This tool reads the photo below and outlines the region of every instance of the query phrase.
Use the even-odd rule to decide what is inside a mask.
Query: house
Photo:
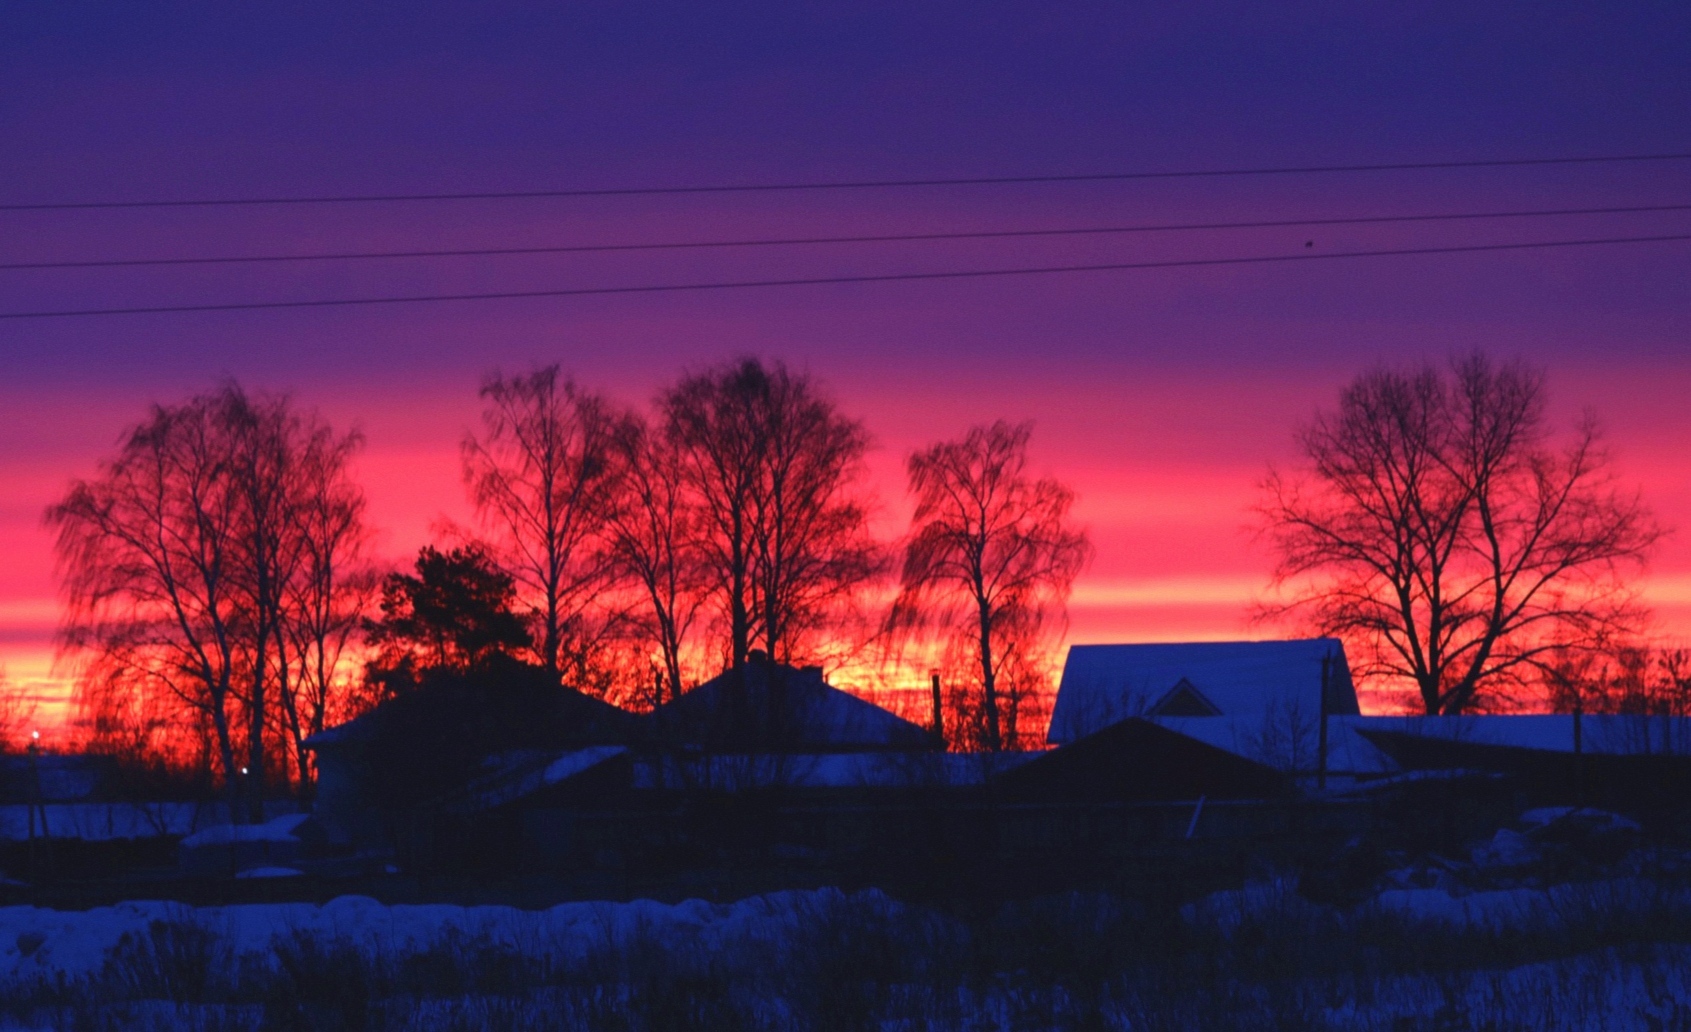
[[[1360,712],[1342,642],[1332,637],[1300,640],[1138,644],[1079,645],[1070,647],[1051,720],[1049,739],[1053,744],[1067,744],[1126,718],[1219,718],[1239,728],[1285,715],[1356,714]]]
[[[365,850],[397,847],[442,856],[457,843],[493,835],[502,851],[562,855],[569,829],[587,818],[625,826],[676,805],[678,799],[776,797],[815,806],[818,800],[978,787],[1008,762],[949,755],[938,749],[929,730],[828,684],[818,667],[794,667],[757,657],[649,713],[635,714],[554,684],[525,683],[535,677],[518,668],[493,676],[443,675],[351,722],[307,739],[318,760],[317,819],[334,841]]]
[[[444,672],[353,720],[308,737],[303,745],[315,755],[317,774],[314,814],[332,843],[362,848],[381,848],[391,843],[393,815],[458,791],[478,776],[582,748],[623,745],[640,739],[645,727],[642,717],[550,681],[538,671],[514,667],[509,670],[469,674]]]
[[[1075,761],[1058,759],[1107,731],[1118,750],[1087,743],[1082,751],[1112,754],[1112,776],[1125,797],[1144,797],[1154,783],[1159,797],[1245,792],[1246,762],[1258,767],[1257,794],[1274,795],[1286,789],[1281,776],[1348,779],[1375,776],[1395,770],[1390,760],[1347,723],[1361,713],[1343,646],[1337,638],[1291,640],[1071,646],[1063,673],[1047,739],[1059,747],[1046,766]]]
[[[1056,778],[1073,786],[1114,784],[1121,798],[1173,797],[1182,792],[1220,798],[1249,789],[1249,769],[1233,762],[1244,759],[1308,785],[1314,778],[1339,788],[1403,774],[1468,771],[1513,776],[1519,784],[1548,792],[1601,791],[1614,798],[1661,792],[1691,784],[1691,719],[1640,715],[1470,715],[1442,717],[1362,716],[1341,641],[1317,640],[1073,646],[1068,654],[1048,737],[1059,748],[1008,779]],[[1254,791],[1266,797],[1279,789],[1272,778],[1261,776]],[[1059,778],[1054,772],[1068,765],[1076,770]]]
[[[983,784],[982,764],[941,751],[929,730],[826,683],[820,667],[795,667],[756,656],[746,665],[727,671],[640,718],[640,729],[621,746],[603,745],[550,751],[517,758],[470,783],[450,805],[463,813],[518,807],[533,811],[591,805],[639,809],[678,795],[770,794],[809,796]]]

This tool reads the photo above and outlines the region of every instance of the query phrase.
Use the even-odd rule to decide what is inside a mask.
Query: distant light
[[[39,730],[33,730],[32,733],[32,740],[39,740],[41,736]]]
[[[244,776],[248,774],[248,767],[244,766],[240,768],[240,773]]]

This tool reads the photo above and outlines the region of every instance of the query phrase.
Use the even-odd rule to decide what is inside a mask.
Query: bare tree
[[[716,582],[713,593],[720,595],[729,634],[728,657],[730,668],[744,665],[752,643],[752,565],[756,526],[755,494],[767,446],[754,400],[767,377],[760,363],[748,361],[684,378],[660,398],[666,435],[676,449],[699,525],[696,536],[706,577]]]
[[[1270,470],[1259,511],[1266,534],[1280,553],[1274,581],[1288,596],[1263,612],[1273,618],[1299,618],[1363,647],[1363,674],[1411,681],[1427,714],[1456,714],[1526,681],[1558,653],[1597,646],[1631,629],[1640,614],[1620,575],[1642,562],[1662,533],[1636,493],[1621,489],[1589,413],[1558,448],[1546,419],[1543,374],[1518,363],[1499,366],[1476,354],[1453,363],[1450,369],[1381,370],[1359,377],[1342,392],[1337,410],[1320,414],[1297,437],[1309,466],[1291,475]]]
[[[122,710],[116,697],[169,695],[210,724],[232,810],[240,792],[230,720],[237,663],[239,614],[233,557],[237,518],[235,492],[231,489],[226,444],[218,427],[215,398],[203,396],[174,407],[155,406],[148,419],[127,434],[117,457],[105,463],[96,479],[75,482],[64,499],[48,511],[47,522],[57,533],[56,552],[66,605],[60,635],[62,649],[84,653],[90,661],[79,682],[88,704],[107,712]]]
[[[462,448],[464,478],[483,524],[495,531],[498,552],[539,614],[539,658],[548,671],[582,678],[593,633],[587,625],[590,603],[605,584],[607,571],[596,543],[611,509],[614,482],[611,444],[616,420],[603,398],[580,389],[553,364],[519,376],[490,375],[481,388],[483,432],[465,436]]]
[[[642,600],[629,607],[628,619],[642,648],[657,654],[661,667],[649,701],[654,706],[679,697],[684,688],[683,651],[706,591],[701,586],[695,515],[690,509],[682,474],[681,459],[672,440],[652,432],[642,417],[631,413],[621,419],[613,439],[621,487],[606,532],[608,553],[620,579],[635,586]]]
[[[1319,758],[1320,715],[1304,705],[1296,695],[1282,695],[1269,698],[1258,726],[1240,728],[1237,733],[1238,745],[1244,753],[1277,770],[1294,775],[1312,773],[1318,768]]]
[[[241,639],[246,675],[235,685],[245,704],[247,762],[243,770],[251,820],[262,821],[267,772],[273,686],[284,705],[291,697],[282,687],[290,683],[283,597],[298,560],[297,540],[292,532],[295,444],[301,424],[284,399],[249,397],[233,383],[218,394],[220,429],[227,443],[227,474],[235,496],[236,532],[232,539],[236,588],[242,613]]]
[[[870,441],[861,423],[841,415],[806,376],[791,376],[779,363],[768,374],[760,398],[765,440],[764,469],[754,488],[753,593],[757,603],[756,636],[772,660],[791,661],[801,644],[849,605],[860,588],[883,570],[883,554],[869,536],[867,507],[853,495],[863,477],[863,458]]]
[[[782,364],[743,359],[684,379],[660,398],[666,436],[676,449],[692,512],[704,578],[718,596],[728,628],[729,665],[742,666],[754,646],[785,662],[795,655],[807,633],[816,631],[839,605],[878,573],[879,556],[868,536],[866,509],[854,499],[869,439],[859,423],[842,416],[806,376],[791,374]]]
[[[325,425],[315,422],[304,436],[291,492],[290,531],[293,544],[292,569],[282,600],[285,612],[281,670],[293,672],[282,680],[282,697],[302,787],[312,782],[304,739],[323,730],[331,717],[346,719],[356,714],[348,708],[354,699],[351,650],[364,615],[375,605],[380,580],[366,556],[370,535],[363,522],[365,502],[361,489],[349,479],[348,462],[362,442],[357,434],[336,435]]]
[[[1001,422],[971,429],[961,440],[943,442],[913,454],[908,461],[909,486],[916,506],[904,551],[900,592],[889,615],[889,627],[900,640],[935,631],[968,657],[962,673],[979,698],[980,746],[992,752],[1013,744],[1022,703],[1042,670],[1038,653],[1053,622],[1061,622],[1072,583],[1093,552],[1086,533],[1070,524],[1074,493],[1053,478],[1036,478],[1028,472],[1027,448],[1032,425]]]
[[[103,464],[96,478],[75,482],[63,500],[48,510],[67,606],[61,633],[61,648],[86,660],[78,688],[87,711],[109,723],[130,717],[153,726],[165,717],[158,700],[169,699],[181,708],[173,727],[203,729],[210,739],[233,807],[245,789],[249,816],[261,817],[265,777],[274,755],[266,744],[296,722],[277,717],[293,707],[301,580],[308,573],[305,514],[324,489],[345,499],[357,496],[345,473],[345,461],[357,441],[338,437],[314,414],[301,414],[282,396],[251,396],[234,383],[176,406],[155,406],[148,419],[127,434],[116,457]],[[323,589],[340,602],[333,574]],[[361,538],[354,509],[350,539]]]
[[[1602,650],[1587,649],[1558,655],[1545,664],[1541,675],[1543,691],[1554,713],[1601,714],[1610,718],[1593,739],[1610,751],[1683,754],[1691,751],[1691,730],[1685,726],[1691,713],[1691,654],[1680,648],[1653,648],[1639,641],[1627,641]]]

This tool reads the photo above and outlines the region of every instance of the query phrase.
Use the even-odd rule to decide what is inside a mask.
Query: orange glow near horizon
[[[1127,408],[1104,392],[1053,392],[1013,400],[1002,392],[965,403],[955,396],[933,399],[841,389],[841,405],[861,415],[880,441],[870,458],[868,486],[877,500],[875,532],[894,540],[908,516],[902,485],[902,457],[921,444],[997,414],[1031,414],[1037,421],[1034,447],[1037,466],[1069,483],[1077,492],[1076,520],[1090,528],[1097,558],[1076,584],[1070,605],[1066,643],[1272,638],[1286,629],[1251,623],[1251,605],[1267,587],[1270,561],[1248,533],[1256,480],[1268,463],[1290,460],[1290,425],[1331,394],[1331,385],[1299,387],[1289,403],[1240,384],[1178,383]],[[0,663],[11,685],[20,692],[48,737],[68,735],[69,672],[54,665],[52,638],[57,617],[50,537],[40,515],[74,476],[91,474],[122,428],[141,414],[145,401],[132,399],[120,407],[66,404],[63,416],[88,421],[71,446],[47,454],[0,457],[0,471],[9,487],[0,520]],[[457,439],[476,417],[472,391],[407,397],[344,398],[320,405],[337,426],[362,425],[368,442],[355,471],[367,494],[379,555],[399,563],[450,525],[472,522],[458,473]],[[1639,484],[1666,523],[1691,510],[1691,492],[1671,436],[1660,432],[1671,390],[1631,392],[1626,383],[1590,380],[1602,410],[1620,413],[1621,476]],[[1639,589],[1656,614],[1653,635],[1666,640],[1691,640],[1691,549],[1681,535],[1669,538]],[[841,669],[841,683],[918,690],[926,685],[926,667],[889,679]],[[1369,706],[1385,707],[1389,698],[1371,694]],[[41,418],[52,418],[52,406],[40,401]],[[1626,397],[1632,405],[1600,404]]]

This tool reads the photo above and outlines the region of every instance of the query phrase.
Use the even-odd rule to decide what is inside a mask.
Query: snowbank
[[[154,921],[190,925],[210,933],[229,950],[232,968],[251,963],[269,969],[275,965],[274,940],[299,934],[325,942],[345,942],[369,954],[418,952],[451,941],[480,940],[511,946],[531,957],[549,957],[564,963],[580,962],[598,950],[656,940],[671,944],[692,943],[709,952],[745,942],[781,943],[810,914],[849,897],[837,889],[772,894],[721,905],[692,900],[672,905],[642,899],[626,903],[574,902],[534,912],[504,906],[386,905],[365,896],[343,896],[324,904],[252,904],[197,908],[170,902],[136,901],[78,913],[22,906],[0,908],[0,987],[21,980],[73,980],[97,974],[106,958],[125,936],[144,937]],[[904,908],[876,890],[851,895],[853,902],[893,915]]]
[[[274,818],[262,824],[235,825],[229,824],[214,826],[185,837],[180,844],[184,849],[191,849],[225,845],[241,842],[297,842],[299,829],[311,816],[307,814],[295,813]]]
[[[55,839],[80,839],[88,841],[189,835],[201,829],[229,822],[227,805],[219,803],[169,801],[130,803],[50,803],[45,806],[48,831]],[[0,840],[22,841],[28,834],[28,806],[21,804],[0,805]],[[293,810],[293,804],[285,802],[266,803],[266,812],[274,814]]]

